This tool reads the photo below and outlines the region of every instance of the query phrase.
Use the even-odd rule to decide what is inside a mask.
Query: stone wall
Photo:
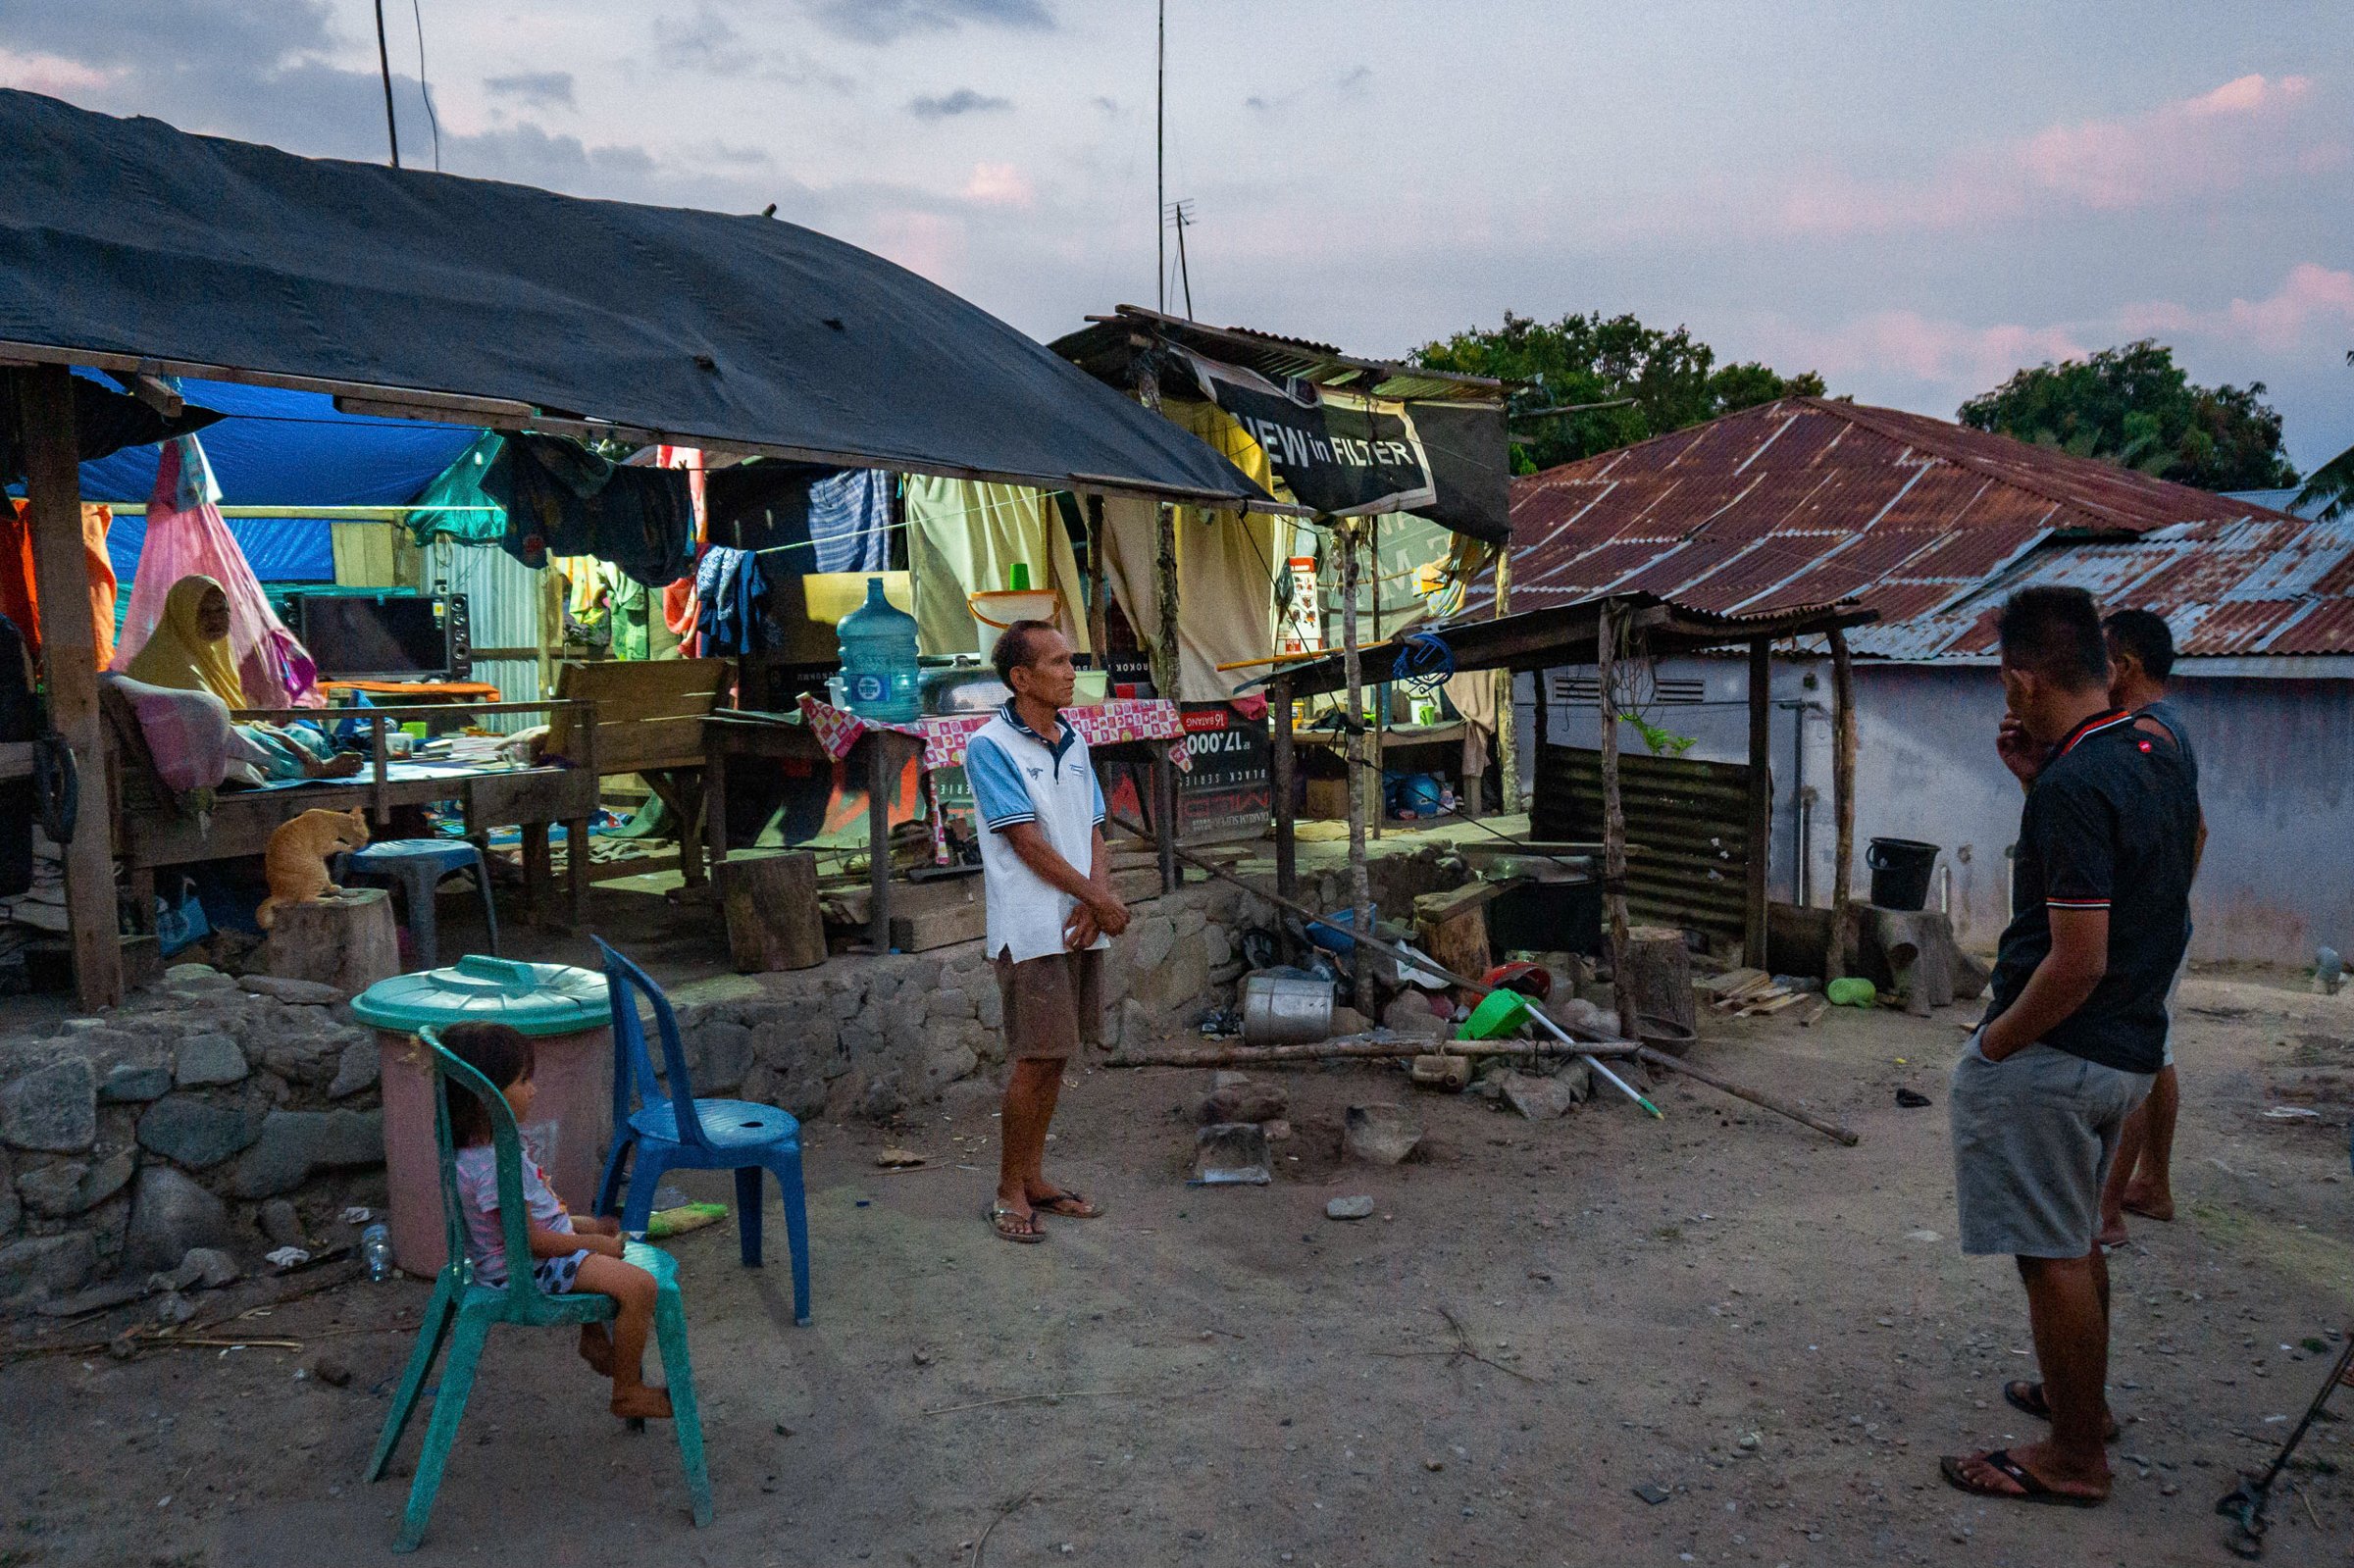
[[[235,981],[200,964],[169,971],[163,984],[98,1018],[73,1018],[48,1038],[0,1037],[0,1303],[71,1292],[94,1277],[173,1269],[192,1246],[254,1249],[301,1235],[305,1211],[282,1202],[298,1189],[321,1227],[341,1203],[314,1178],[382,1167],[383,1143],[375,1036],[351,1023],[338,991],[306,983],[256,978]]]
[[[328,986],[182,966],[103,1018],[71,1020],[45,1038],[0,1037],[0,1305],[67,1295],[95,1280],[171,1270],[191,1246],[225,1247],[251,1257],[270,1244],[328,1234],[344,1203],[383,1204],[383,1129],[376,1039]],[[1004,1060],[998,988],[979,940],[921,954],[837,959],[805,972],[701,980],[670,988],[697,1092],[776,1103],[803,1118],[887,1118]],[[1204,1009],[1233,1002],[1243,930],[1273,925],[1272,908],[1229,885],[1206,882],[1141,904],[1105,964],[1105,1042],[1187,1030]],[[1336,907],[1345,879],[1307,879],[1324,907]]]

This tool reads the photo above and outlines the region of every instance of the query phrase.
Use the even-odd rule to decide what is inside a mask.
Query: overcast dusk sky
[[[1822,372],[1834,392],[1941,416],[2021,366],[2155,334],[2202,380],[2267,381],[2301,469],[2354,441],[2354,34],[2342,4],[1539,4],[1532,0],[1169,0],[1168,194],[1197,206],[1188,241],[1198,315],[1390,355],[1461,327],[1593,309],[1690,327],[1726,356]],[[622,199],[781,215],[884,253],[1048,339],[1113,304],[1153,300],[1153,6],[1140,0],[418,0],[443,170]],[[382,160],[385,138],[370,0],[0,0],[0,83],[307,154]],[[433,165],[411,0],[385,0],[406,163]]]

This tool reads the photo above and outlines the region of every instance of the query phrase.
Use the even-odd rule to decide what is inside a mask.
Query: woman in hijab
[[[230,637],[231,621],[229,599],[221,583],[208,576],[190,575],[173,584],[151,637],[124,672],[132,680],[165,688],[208,692],[231,709],[247,706]],[[273,779],[342,777],[358,772],[359,758],[335,755],[315,728],[247,723],[233,728],[272,759],[266,773]]]

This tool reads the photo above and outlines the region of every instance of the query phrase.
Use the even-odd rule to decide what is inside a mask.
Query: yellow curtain
[[[1181,506],[1176,509],[1179,596],[1179,697],[1191,701],[1224,700],[1243,683],[1267,674],[1268,665],[1220,673],[1217,664],[1265,658],[1274,651],[1276,585],[1293,536],[1290,519]],[[1159,636],[1156,504],[1144,499],[1108,498],[1105,509],[1107,577],[1113,593],[1143,642],[1153,646]],[[1214,448],[1270,493],[1289,498],[1262,450],[1227,413],[1206,402],[1164,403],[1163,414]]]
[[[1081,574],[1056,500],[1046,492],[1020,486],[908,475],[905,495],[911,573],[914,579],[920,651],[928,655],[977,652],[979,635],[965,597],[972,592],[1006,588],[1009,569],[1016,562],[1028,564],[1032,588],[1055,593],[1061,605],[1056,620],[1076,651],[1090,652]]]

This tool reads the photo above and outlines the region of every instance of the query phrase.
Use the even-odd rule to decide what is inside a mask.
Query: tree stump
[[[1670,927],[1637,926],[1629,928],[1623,963],[1613,982],[1619,996],[1630,1001],[1633,1015],[1672,1023],[1689,1032],[1697,1029],[1697,1004],[1691,981],[1690,953],[1679,930]]]
[[[389,891],[381,887],[347,888],[314,899],[279,906],[267,945],[266,960],[270,976],[329,984],[351,997],[401,972],[397,935]]]
[[[827,951],[818,895],[815,855],[806,851],[735,853],[713,869],[723,908],[734,965],[738,973],[760,973],[810,968],[825,962]]]
[[[1500,885],[1475,882],[1454,890],[1423,894],[1414,899],[1418,946],[1444,969],[1476,981],[1494,967],[1486,907],[1503,889]]]
[[[1877,986],[1902,996],[1908,1013],[1926,1017],[1933,1008],[1974,998],[1982,992],[1986,980],[1984,968],[1959,950],[1953,936],[1950,919],[1941,912],[1893,910],[1874,906],[1851,906],[1861,972]]]

